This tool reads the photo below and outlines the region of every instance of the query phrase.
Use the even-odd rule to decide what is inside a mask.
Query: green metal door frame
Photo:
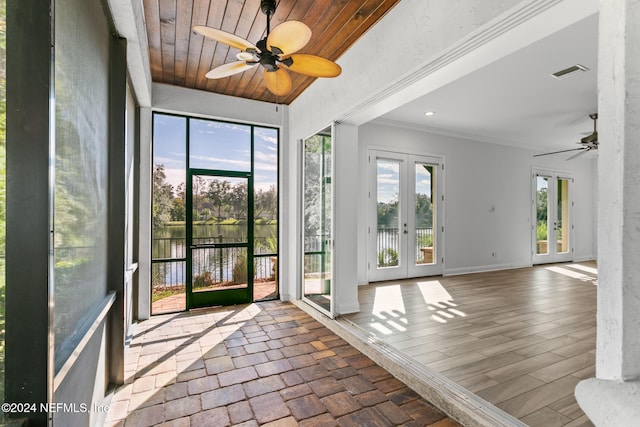
[[[242,172],[200,169],[187,169],[187,185],[185,189],[186,197],[186,242],[187,246],[186,257],[186,305],[188,309],[212,306],[240,304],[252,302],[253,296],[254,258],[254,205],[253,176],[251,172]],[[197,245],[193,243],[193,176],[204,176],[238,178],[247,178],[247,236],[246,243],[211,243]],[[247,286],[242,288],[208,291],[193,292],[193,250],[205,248],[237,248],[247,248]]]

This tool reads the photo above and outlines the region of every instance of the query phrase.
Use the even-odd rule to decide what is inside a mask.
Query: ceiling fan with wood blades
[[[217,79],[231,76],[252,68],[259,64],[263,67],[263,77],[268,90],[277,96],[283,96],[289,93],[292,88],[291,78],[287,70],[311,77],[337,77],[341,72],[341,67],[333,61],[314,55],[296,53],[306,45],[311,37],[312,33],[309,27],[302,22],[293,20],[284,22],[278,25],[271,32],[270,25],[270,20],[276,9],[275,0],[261,0],[261,10],[267,17],[266,37],[254,44],[238,36],[215,28],[198,25],[193,27],[194,31],[206,37],[240,50],[236,57],[238,61],[225,64],[210,70],[205,76],[210,79]]]
[[[533,157],[537,157],[567,152],[576,151],[580,151],[565,160],[571,160],[583,155],[592,150],[597,150],[599,144],[598,140],[597,125],[598,113],[593,113],[588,116],[593,120],[594,126],[593,132],[584,137],[577,143],[582,146],[579,148],[570,149],[557,151],[534,155]]]

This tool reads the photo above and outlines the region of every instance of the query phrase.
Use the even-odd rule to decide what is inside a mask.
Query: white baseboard
[[[590,256],[574,257],[574,262],[579,262],[594,261],[598,259],[594,256],[592,255]]]
[[[525,263],[521,264],[499,264],[480,266],[465,267],[459,268],[445,269],[443,275],[448,276],[466,274],[472,273],[496,271],[514,269],[532,267],[532,263]]]

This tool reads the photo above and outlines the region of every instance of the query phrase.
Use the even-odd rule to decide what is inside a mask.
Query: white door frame
[[[533,168],[532,173],[532,223],[531,227],[532,235],[532,242],[531,246],[532,254],[532,264],[537,264],[573,261],[574,251],[574,191],[573,187],[574,181],[573,174],[569,172],[564,172],[537,168]],[[554,235],[557,231],[557,180],[568,180],[568,212],[567,219],[569,224],[568,235],[569,243],[567,252],[558,252],[558,250],[555,237],[551,243],[551,239],[547,238],[547,253],[543,254],[538,254],[537,228],[537,176],[549,178],[549,183],[547,193],[548,236]]]
[[[414,277],[418,277],[443,274],[444,255],[443,223],[444,215],[444,161],[442,157],[391,151],[371,148],[368,153],[369,167],[369,184],[368,255],[368,281],[374,281],[393,280]],[[399,172],[399,209],[398,220],[399,255],[398,266],[378,268],[377,201],[377,159],[386,159],[399,162],[401,166]],[[433,216],[433,238],[434,242],[432,252],[433,263],[425,264],[416,264],[416,232],[415,203],[416,182],[415,173],[415,164],[426,164],[434,166],[435,174],[435,189],[432,199],[436,201]]]

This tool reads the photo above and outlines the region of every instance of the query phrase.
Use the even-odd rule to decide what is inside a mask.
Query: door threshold
[[[527,425],[439,373],[426,367],[401,351],[380,340],[373,334],[364,330],[354,323],[341,317],[331,320],[300,300],[293,300],[294,304],[354,347],[408,386],[426,400],[463,425],[471,427],[526,427]]]

